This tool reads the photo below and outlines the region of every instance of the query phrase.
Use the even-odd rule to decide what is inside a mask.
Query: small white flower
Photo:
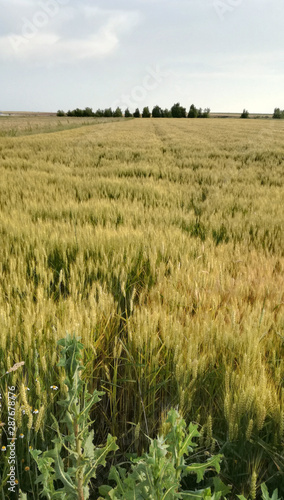
[[[51,388],[51,389],[55,391],[58,390],[58,386],[54,385],[53,385],[49,387]]]

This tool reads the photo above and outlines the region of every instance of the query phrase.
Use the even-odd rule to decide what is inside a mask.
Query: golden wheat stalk
[[[26,362],[23,361],[15,363],[12,367],[7,370],[5,374],[0,377],[1,378],[2,378],[6,375],[13,372],[17,371],[21,366],[25,365],[25,363]]]

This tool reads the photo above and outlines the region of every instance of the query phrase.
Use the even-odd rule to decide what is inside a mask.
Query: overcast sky
[[[250,112],[271,113],[276,106],[284,110],[284,0],[34,0],[0,0],[0,110],[21,111],[57,111],[89,106],[94,109],[119,106],[133,110],[137,107],[160,105],[169,108],[178,101],[187,108],[193,103],[199,107],[209,107],[216,112],[240,112],[246,107]]]

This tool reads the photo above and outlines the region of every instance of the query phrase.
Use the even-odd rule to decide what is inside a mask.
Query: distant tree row
[[[107,108],[104,110],[98,109],[98,110],[94,112],[92,108],[88,107],[84,108],[86,109],[75,108],[77,109],[67,111],[67,113],[66,113],[62,110],[58,110],[57,115],[58,116],[82,117],[122,117],[123,115],[122,110],[118,107],[114,112],[111,108]]]
[[[107,108],[103,110],[99,109],[95,111],[89,107],[82,109],[77,108],[71,111],[70,110],[66,113],[62,110],[58,110],[57,116],[84,117],[124,117],[128,118],[132,117],[137,118],[151,118],[149,117],[158,118],[208,118],[210,115],[210,108],[201,109],[203,108],[197,108],[193,103],[190,107],[188,113],[185,108],[180,105],[180,103],[176,103],[169,109],[163,109],[157,105],[153,107],[151,112],[148,106],[143,108],[141,113],[138,107],[132,114],[127,107],[123,114],[122,108],[118,107],[114,110]],[[274,108],[273,119],[284,119],[284,111],[279,108]],[[249,118],[249,111],[244,108],[240,118],[246,119]]]
[[[142,113],[141,113],[138,107],[133,114],[132,114],[127,107],[124,114],[119,106],[113,111],[110,107],[103,110],[99,109],[94,112],[92,108],[87,107],[84,109],[77,108],[71,111],[70,110],[66,113],[62,110],[58,110],[57,116],[84,117],[121,117],[125,116],[127,118],[131,117],[138,118],[150,118],[151,116],[154,118],[194,118],[208,118],[210,114],[210,109],[206,107],[203,111],[202,108],[196,108],[193,103],[187,113],[186,109],[180,105],[180,103],[176,103],[170,109],[161,109],[158,105],[154,106],[151,113],[148,106],[143,108]]]
[[[282,110],[279,108],[275,108],[274,111],[272,118],[275,119],[284,119],[284,110]],[[245,109],[244,109],[241,115],[241,118],[249,118],[249,112]],[[268,116],[267,117],[268,119]]]

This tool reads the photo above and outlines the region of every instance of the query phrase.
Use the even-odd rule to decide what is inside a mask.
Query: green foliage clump
[[[124,114],[125,118],[129,118],[133,116],[129,109],[130,108],[126,108],[125,113]]]
[[[162,109],[157,105],[155,106],[154,107],[152,111],[152,117],[155,118],[160,118],[164,117],[164,113]]]
[[[193,439],[200,436],[196,425],[191,423],[187,429],[185,422],[176,410],[173,409],[169,411],[166,423],[168,428],[167,434],[151,440],[149,452],[140,457],[132,458],[131,463],[131,469],[128,473],[125,468],[112,466],[108,480],[116,482],[116,487],[106,486],[100,487],[100,493],[105,499],[120,500],[144,499],[149,500],[170,500],[188,498],[211,498],[211,486],[195,491],[184,490],[182,486],[183,479],[190,475],[194,474],[198,484],[203,480],[207,471],[215,471],[220,472],[221,455],[212,456],[204,463],[188,463],[186,456],[197,446]],[[219,479],[214,482],[214,499],[220,499],[222,495],[230,492],[230,488],[226,487]]]
[[[177,103],[173,105],[171,109],[171,113],[173,118],[185,118],[186,116],[186,109],[179,104],[181,103]]]
[[[145,118],[150,118],[151,116],[150,111],[148,106],[143,108],[142,117]]]
[[[282,110],[279,108],[275,108],[274,111],[273,115],[273,119],[284,119],[284,110]]]
[[[198,109],[193,103],[190,107],[188,114],[188,118],[209,118],[210,112],[210,108],[205,108],[204,110],[201,108]]]
[[[117,107],[113,113],[113,117],[123,117],[123,115],[122,111],[120,107]]]
[[[89,499],[89,484],[92,478],[96,478],[97,469],[101,465],[105,466],[107,454],[117,449],[116,438],[108,435],[106,446],[95,448],[93,443],[94,431],[89,431],[90,423],[90,412],[94,404],[100,401],[100,396],[105,393],[96,391],[92,394],[88,393],[86,386],[81,378],[81,352],[83,345],[74,337],[68,336],[64,339],[58,341],[58,345],[63,347],[59,364],[64,369],[66,376],[65,383],[67,387],[66,399],[58,402],[63,409],[63,415],[59,421],[53,416],[53,428],[58,435],[53,439],[54,448],[43,453],[39,450],[31,450],[30,454],[37,464],[40,474],[36,480],[42,487],[41,496],[50,500],[57,499],[73,500],[77,499],[84,500]]]
[[[166,107],[163,111],[163,117],[166,118],[171,118],[172,116],[171,110],[170,110],[167,108]]]
[[[198,109],[196,108],[194,104],[193,103],[190,107],[188,114],[188,118],[197,118],[198,114]]]
[[[240,117],[240,118],[245,119],[249,118],[249,114],[248,110],[244,109],[243,110],[243,111]]]

